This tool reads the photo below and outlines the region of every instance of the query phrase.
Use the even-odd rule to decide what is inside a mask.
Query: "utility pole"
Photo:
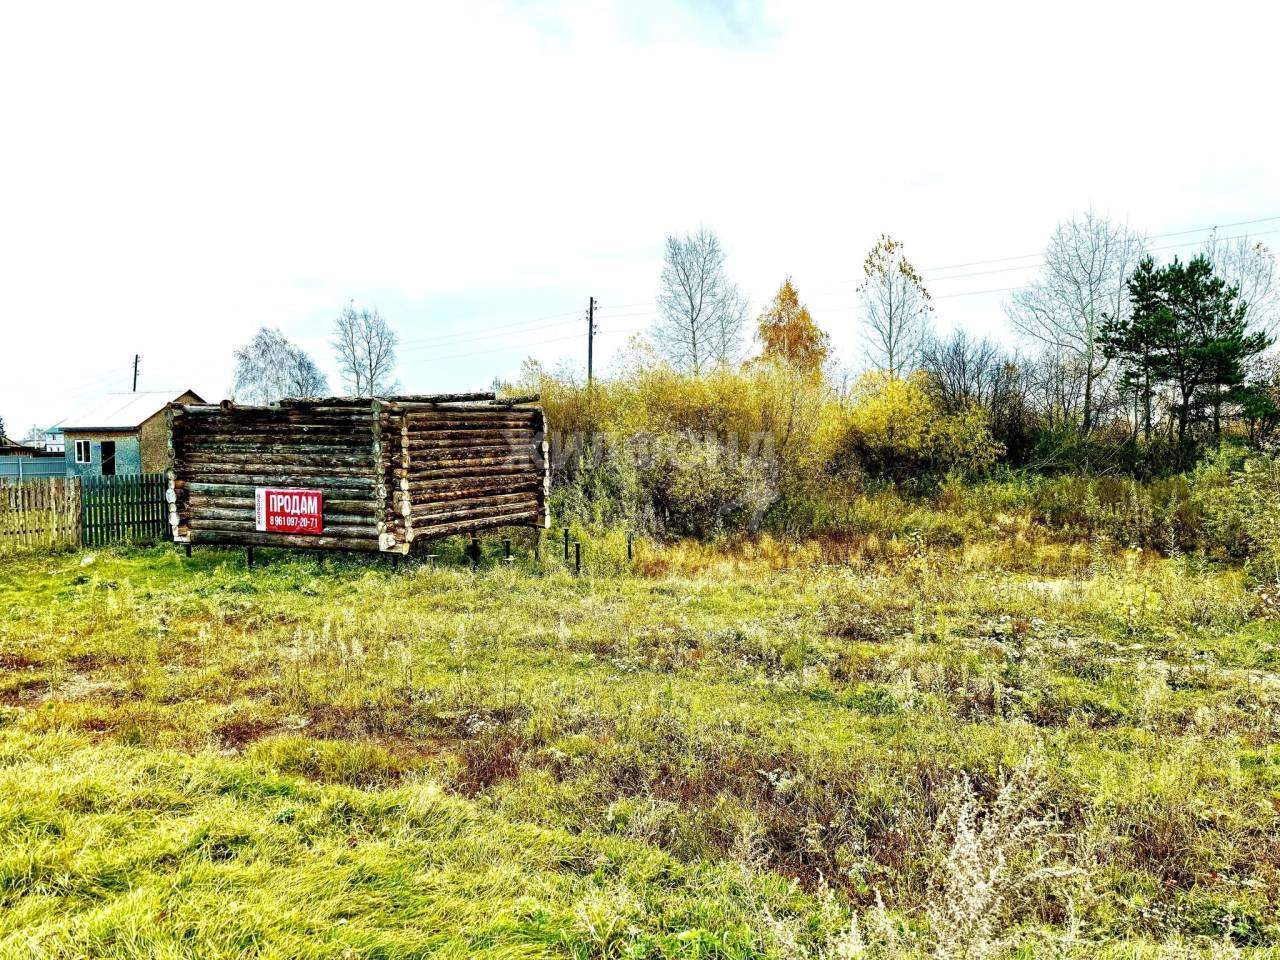
[[[132,391],[137,393],[137,384],[138,374],[140,355],[135,354],[133,365],[133,382]]]
[[[588,386],[591,385],[593,377],[593,350],[594,328],[594,311],[596,304],[595,297],[589,297],[588,322],[587,378]]]

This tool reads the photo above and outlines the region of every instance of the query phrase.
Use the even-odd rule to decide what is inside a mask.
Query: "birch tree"
[[[288,340],[279,329],[262,327],[250,342],[235,351],[235,369],[232,392],[236,399],[250,403],[266,404],[288,397],[304,398],[322,396],[328,392],[327,379],[305,351]]]
[[[392,393],[399,387],[394,375],[398,337],[376,309],[356,309],[353,303],[344,308],[335,323],[333,345],[346,388],[355,396],[366,397]]]
[[[748,311],[747,300],[727,277],[724,267],[725,255],[715,232],[705,227],[684,236],[668,235],[658,297],[659,317],[653,329],[653,339],[660,354],[679,369],[697,373],[739,360],[743,350],[743,331]]]
[[[1212,265],[1214,274],[1236,290],[1236,304],[1244,306],[1246,320],[1252,328],[1266,333],[1274,339],[1280,328],[1280,273],[1277,269],[1275,255],[1262,243],[1245,236],[1220,238],[1215,231],[1204,245],[1202,253]]]
[[[1005,309],[1013,326],[1024,335],[1061,354],[1059,373],[1073,372],[1080,377],[1078,420],[1080,435],[1087,435],[1096,424],[1097,414],[1105,399],[1108,360],[1098,340],[1107,317],[1125,317],[1129,309],[1127,282],[1146,249],[1143,235],[1090,211],[1057,225],[1046,249],[1041,276],[1013,294]],[[1061,399],[1078,391],[1068,388],[1058,395]]]
[[[770,304],[759,317],[757,323],[757,339],[762,345],[761,360],[781,362],[812,377],[820,376],[823,368],[831,353],[829,337],[814,321],[808,308],[799,299],[795,286],[788,276]]]
[[[868,358],[875,367],[886,371],[895,378],[910,372],[917,362],[930,330],[931,297],[914,265],[903,254],[903,244],[885,233],[866,256],[863,267],[864,278],[858,289],[862,304]]]

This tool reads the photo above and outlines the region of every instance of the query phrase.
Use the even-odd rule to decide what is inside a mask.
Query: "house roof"
[[[21,442],[0,433],[0,456],[45,456],[45,451]]]
[[[169,391],[146,391],[106,394],[91,406],[62,422],[61,426],[62,432],[97,430],[131,430],[137,428],[169,404],[189,394],[197,397],[197,402],[202,402],[193,391],[185,390],[176,393]]]

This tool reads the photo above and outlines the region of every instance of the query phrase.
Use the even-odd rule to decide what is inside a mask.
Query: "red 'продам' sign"
[[[323,493],[318,490],[283,488],[255,488],[255,508],[256,530],[292,534],[315,535],[323,532]]]

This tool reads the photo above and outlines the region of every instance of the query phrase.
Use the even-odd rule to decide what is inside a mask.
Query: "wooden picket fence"
[[[100,547],[112,544],[154,542],[168,538],[167,484],[163,474],[148,474],[85,478],[29,479],[22,482],[0,480],[0,555],[74,548],[79,546]]]
[[[168,506],[165,498],[167,486],[165,475],[157,473],[86,478],[81,481],[82,542],[84,546],[104,546],[115,543],[152,542],[166,538],[168,533]]]
[[[44,551],[77,547],[81,542],[81,491],[79,481],[73,478],[51,478],[22,481],[0,481],[0,554]]]

